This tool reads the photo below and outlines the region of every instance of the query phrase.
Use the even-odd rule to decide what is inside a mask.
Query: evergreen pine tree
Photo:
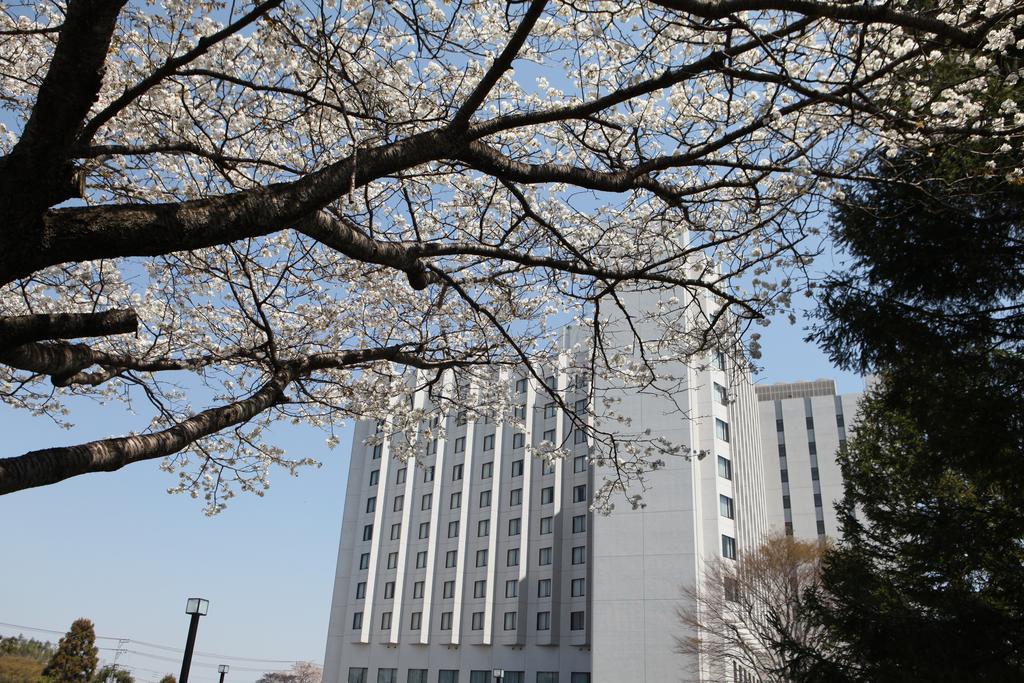
[[[81,618],[74,621],[69,631],[61,638],[56,652],[43,671],[44,676],[54,683],[86,683],[91,680],[98,664],[97,649],[95,643],[95,634],[92,622],[87,619]]]

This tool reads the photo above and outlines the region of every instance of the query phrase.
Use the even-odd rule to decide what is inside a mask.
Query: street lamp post
[[[222,665],[218,665],[218,671],[220,675],[219,683],[224,683],[224,679],[226,674],[229,670],[229,666],[224,664],[220,664]]]
[[[179,678],[179,683],[187,683],[198,625],[199,618],[207,614],[209,601],[201,598],[188,598],[186,606],[186,613],[191,616],[185,651],[183,657],[181,670]]]
[[[501,683],[504,676],[504,670],[500,669],[494,669],[492,672],[495,679],[496,683]]]

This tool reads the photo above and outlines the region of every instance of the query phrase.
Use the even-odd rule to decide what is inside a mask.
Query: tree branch
[[[47,340],[102,336],[133,333],[137,331],[138,321],[136,313],[129,309],[113,309],[105,311],[92,313],[69,313],[24,315],[0,317],[0,351],[32,342]]]

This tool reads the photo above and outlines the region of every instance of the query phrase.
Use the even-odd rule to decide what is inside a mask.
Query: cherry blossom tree
[[[538,383],[557,352],[557,329],[570,321],[588,332],[581,369],[610,381],[656,390],[669,386],[665,362],[706,363],[709,352],[725,352],[739,368],[757,357],[757,337],[747,329],[786,309],[819,242],[814,222],[843,179],[856,177],[868,156],[960,137],[989,136],[1019,150],[1024,114],[1000,88],[1019,79],[1024,8],[1012,0],[863,3],[808,0],[651,0],[640,2],[393,0],[129,3],[121,0],[4,4],[0,20],[0,94],[5,109],[0,178],[0,395],[8,405],[64,421],[66,397],[80,395],[152,407],[126,436],[0,458],[0,494],[157,458],[181,479],[174,489],[204,496],[212,513],[237,491],[263,491],[271,465],[293,469],[307,463],[267,444],[264,433],[277,420],[299,420],[325,428],[351,418],[383,419],[390,430],[412,434],[405,455],[415,455],[426,414],[408,397],[425,386],[440,409],[510,415],[506,380],[523,371]],[[641,439],[624,444],[597,420],[575,415],[615,474],[602,491],[624,490],[673,447]],[[610,319],[658,328],[658,347],[607,337]],[[660,306],[640,314],[624,304],[626,293],[656,291]],[[934,65],[949,62],[964,77],[935,85]],[[470,388],[443,379],[457,369]]]

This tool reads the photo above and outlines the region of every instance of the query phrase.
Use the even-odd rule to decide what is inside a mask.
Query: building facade
[[[543,378],[509,375],[501,379],[515,390],[516,414],[526,428],[439,410],[432,418],[444,433],[417,462],[392,459],[388,440],[374,444],[374,423],[357,423],[348,479],[324,670],[324,683],[496,683],[493,671],[502,671],[502,683],[595,683],[731,680],[729,663],[701,661],[675,652],[676,640],[685,635],[676,615],[683,587],[696,585],[707,562],[756,544],[766,531],[764,473],[755,392],[746,375],[730,370],[720,353],[690,367],[670,360],[660,369],[673,377],[673,392],[649,392],[612,384],[594,387],[596,406],[587,404],[589,377],[572,370],[577,364],[567,351]],[[619,439],[663,437],[693,457],[666,455],[663,466],[646,476],[642,504],[633,509],[624,501],[640,487],[625,490],[608,516],[590,510],[595,489],[611,473],[593,461],[586,433],[574,428],[573,415],[587,414],[605,429],[615,429]],[[550,461],[528,456],[527,444],[562,443],[569,455]],[[658,330],[635,321],[630,333],[656,335]],[[426,395],[417,392],[414,401],[431,414]],[[601,413],[614,404],[615,420]],[[550,394],[556,392],[566,412]]]
[[[770,528],[804,539],[825,537],[838,538],[840,533],[835,507],[843,493],[842,476],[836,461],[836,452],[845,443],[856,418],[860,393],[837,395],[834,380],[820,380],[757,386],[766,487],[766,512]]]

